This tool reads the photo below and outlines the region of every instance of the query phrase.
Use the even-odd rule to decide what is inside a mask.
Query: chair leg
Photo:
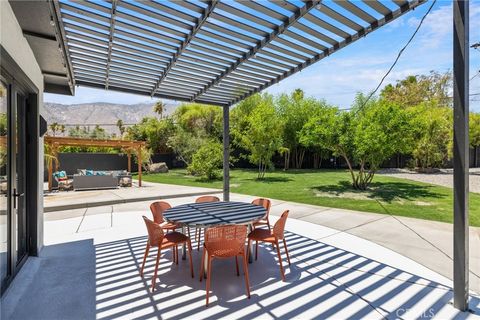
[[[245,278],[247,294],[247,296],[250,300],[250,289],[249,280],[248,267],[247,258],[244,252],[243,255],[243,260],[244,268]]]
[[[202,230],[201,228],[198,228],[199,232],[197,246],[197,251],[201,250],[200,249],[201,236]]]
[[[194,274],[192,258],[192,248],[191,241],[189,238],[187,244],[188,246],[189,260],[191,272],[192,278],[194,278]]]
[[[267,226],[270,233],[271,233],[271,225],[270,224],[268,216],[266,220],[267,222]],[[275,247],[273,243],[272,242],[272,247],[274,250]]]
[[[151,288],[152,292],[154,291],[157,275],[159,264],[161,253],[161,248],[159,247],[157,254],[156,260],[155,264],[154,275],[152,279],[152,286]]]
[[[204,269],[205,261],[205,257],[206,251],[205,246],[202,251],[201,263],[200,274],[200,282],[202,281],[204,274],[205,270]]]
[[[179,258],[178,253],[179,249],[178,251],[178,246],[177,244],[175,252],[176,256],[176,263],[178,266],[179,262]]]
[[[235,256],[236,268],[237,276],[239,276],[239,269],[238,260],[238,256]]]
[[[280,270],[281,272],[282,280],[285,281],[284,269],[283,268],[282,259],[280,251],[280,249],[279,245],[278,240],[276,240],[275,245],[276,245],[277,253],[279,261]]]
[[[259,259],[258,258],[258,241],[256,241],[255,256],[255,260]]]
[[[251,257],[250,256],[251,252],[250,254],[251,244],[251,239],[248,239],[247,246],[247,257]]]
[[[209,300],[209,294],[211,278],[211,261],[212,257],[210,256],[208,256],[208,264],[207,269],[208,267],[207,273],[208,273],[206,281],[206,305],[208,308]]]
[[[291,265],[288,251],[286,241],[284,237],[283,241],[284,247],[286,253],[287,259],[289,266]]]
[[[146,244],[145,252],[141,268],[140,273],[141,276],[143,277],[144,268],[146,261],[147,258],[149,253],[150,245],[149,247],[149,243],[147,240],[147,246]]]

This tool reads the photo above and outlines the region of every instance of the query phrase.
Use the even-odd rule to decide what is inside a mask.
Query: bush
[[[220,169],[223,163],[223,149],[221,144],[217,142],[211,141],[199,148],[197,152],[193,155],[191,164],[187,167],[190,174],[201,177],[208,180],[217,179],[220,175]]]

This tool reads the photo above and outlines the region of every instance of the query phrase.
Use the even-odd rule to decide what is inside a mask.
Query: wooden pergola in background
[[[137,154],[138,175],[138,183],[140,187],[142,184],[142,160],[141,149],[147,144],[143,141],[115,140],[104,140],[85,138],[57,137],[47,136],[44,139],[44,143],[50,147],[52,154],[57,160],[55,163],[55,171],[59,170],[58,154],[59,148],[64,146],[79,147],[108,147],[126,150],[128,158],[128,171],[131,172],[131,153],[133,152]],[[53,162],[49,160],[48,171],[48,186],[50,192],[52,189],[53,167]]]

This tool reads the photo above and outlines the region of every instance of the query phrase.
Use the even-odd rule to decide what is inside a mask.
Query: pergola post
[[[53,160],[51,157],[48,161],[48,189],[51,193],[52,189],[52,188],[53,180],[52,182],[53,176]],[[52,150],[53,146],[51,145],[49,145],[50,150]]]
[[[132,151],[128,150],[127,157],[128,162],[127,164],[127,168],[128,172],[131,172],[131,152]]]
[[[138,184],[140,188],[142,185],[142,162],[141,147],[138,147],[137,150],[137,157],[138,175]]]
[[[223,201],[230,201],[230,186],[229,181],[230,183],[229,164],[230,155],[229,142],[229,106],[223,106]]]
[[[454,253],[453,264],[454,307],[465,312],[468,308],[469,278],[469,139],[468,135],[469,123],[469,11],[469,0],[455,0],[453,4],[453,93],[454,119],[454,146],[453,155],[454,177]]]

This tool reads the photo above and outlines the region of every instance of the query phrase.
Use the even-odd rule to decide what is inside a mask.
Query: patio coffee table
[[[193,203],[176,206],[169,209],[164,212],[164,218],[169,222],[175,222],[183,225],[182,232],[185,233],[185,227],[204,228],[223,225],[247,225],[249,233],[253,228],[253,224],[263,218],[267,213],[265,208],[248,203],[240,202],[207,202],[205,203]],[[252,260],[252,256],[253,248],[251,247],[248,259],[251,264]],[[186,259],[186,249],[184,245],[182,258]]]

